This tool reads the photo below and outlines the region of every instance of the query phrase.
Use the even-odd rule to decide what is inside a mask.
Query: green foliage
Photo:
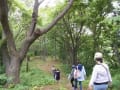
[[[5,74],[0,74],[0,86],[3,85],[5,85],[7,81],[7,76],[6,78]]]
[[[120,73],[119,72],[115,74],[114,72],[115,76],[113,78],[112,86],[113,90],[120,90],[120,84],[119,86],[120,80]],[[116,70],[119,71],[119,69]]]
[[[36,86],[41,86],[53,84],[54,82],[53,78],[42,71],[38,69],[31,69],[30,72],[27,73],[23,72],[21,76],[21,78],[22,84],[28,86],[33,86],[31,87]],[[29,77],[29,78],[28,79],[28,77]]]
[[[71,71],[71,65],[65,64],[61,64],[60,68],[62,69],[62,73],[63,71],[66,75],[70,73]]]
[[[29,57],[34,56],[35,56],[34,52],[33,51],[29,51],[27,54]]]
[[[29,90],[29,86],[28,86],[21,84],[17,84],[16,86],[12,87],[12,85],[10,86],[8,90]]]
[[[62,87],[60,87],[60,90],[66,90],[66,88]]]
[[[0,74],[6,73],[5,72],[5,66],[1,65],[0,68]]]
[[[8,90],[31,90],[31,88],[36,87],[41,87],[41,86],[54,84],[54,80],[52,76],[50,74],[46,73],[43,71],[39,69],[32,67],[30,68],[29,72],[26,72],[25,69],[26,68],[25,64],[23,64],[21,70],[21,75],[20,76],[21,80],[20,84],[14,85],[15,84],[11,84],[8,86]],[[1,86],[0,87],[2,87],[3,83],[4,85],[6,81],[9,81],[10,83],[11,79],[10,77],[8,80],[6,76],[5,78],[5,74],[1,75],[0,76],[0,84]],[[1,89],[3,88],[0,88],[0,90],[5,90],[3,89],[5,88]]]

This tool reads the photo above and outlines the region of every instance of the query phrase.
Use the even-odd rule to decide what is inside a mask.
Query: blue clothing
[[[108,86],[108,84],[103,84],[99,85],[94,85],[94,90],[107,90]]]
[[[80,71],[81,77],[77,78],[78,81],[84,81],[86,76],[86,72],[84,66],[82,64],[82,70]]]
[[[77,66],[73,65],[72,64],[72,68],[75,68]]]
[[[82,90],[82,81],[84,81],[86,76],[86,72],[84,66],[80,64],[77,65],[79,66],[77,66],[80,71],[80,77],[79,76],[76,80],[75,78],[75,83],[74,90],[78,89],[77,88],[77,84],[78,82],[80,86],[80,90]],[[82,70],[80,70],[80,69],[81,69]]]
[[[74,90],[78,89],[77,88],[77,83],[79,83],[80,89],[81,90],[82,90],[82,81],[77,81],[77,79],[75,79],[75,81]]]
[[[82,66],[82,64],[78,64],[78,68],[81,72],[82,69],[83,64]]]

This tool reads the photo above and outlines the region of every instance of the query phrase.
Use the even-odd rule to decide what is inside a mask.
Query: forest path
[[[49,85],[44,86],[37,90],[73,90],[71,86],[70,81],[66,78],[68,77],[64,74],[65,73],[60,70],[61,74],[60,73],[61,77],[59,83],[55,82],[55,84]],[[60,69],[61,68],[59,68],[61,64],[61,63],[57,61],[59,60],[53,60],[53,58],[49,58],[49,59],[44,60],[46,61],[40,60],[42,61],[39,60],[38,62],[38,59],[33,59],[36,61],[34,61],[36,64],[36,66],[47,73],[52,75],[51,71],[51,67],[54,65],[56,67]],[[84,90],[86,90],[85,88]]]

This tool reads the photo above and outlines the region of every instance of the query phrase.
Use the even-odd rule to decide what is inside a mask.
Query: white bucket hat
[[[94,59],[99,58],[103,58],[103,54],[100,52],[96,52],[94,56]]]

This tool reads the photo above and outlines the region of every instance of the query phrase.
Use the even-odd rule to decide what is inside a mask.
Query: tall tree
[[[19,83],[20,79],[19,77],[20,73],[20,68],[23,61],[29,48],[34,41],[39,37],[51,30],[52,27],[65,15],[72,5],[73,1],[74,0],[68,0],[68,4],[63,11],[59,13],[57,17],[55,17],[51,23],[47,26],[44,28],[36,28],[38,15],[38,11],[39,5],[45,0],[41,0],[40,2],[37,0],[35,0],[34,6],[33,9],[32,17],[30,27],[28,31],[27,32],[26,36],[23,41],[20,48],[18,49],[16,48],[15,41],[13,37],[13,34],[10,27],[8,17],[9,19],[8,12],[8,1],[6,0],[0,0],[0,21],[2,25],[4,35],[6,39],[6,52],[2,53],[4,54],[3,60],[5,61],[6,73],[6,74],[8,78],[12,78],[12,83],[17,84],[15,83]]]
[[[55,30],[56,29],[55,33],[58,34],[54,37],[58,37],[56,39],[57,43],[59,43],[59,46],[60,56],[62,56],[62,59],[67,59],[69,64],[76,64],[78,60],[78,52],[80,48],[82,43],[82,39],[80,38],[84,37],[85,34],[83,28],[85,25],[86,20],[87,22],[87,12],[86,14],[87,2],[86,4],[82,2],[84,1],[80,0],[76,0],[73,4],[72,8],[71,9],[68,14],[64,16],[64,18],[60,21],[58,25],[56,25],[56,26]],[[62,32],[58,31],[62,29]],[[61,35],[62,33],[62,37]]]
[[[88,10],[89,12],[88,11],[88,15],[90,18],[88,20],[89,24],[89,28],[92,30],[93,34],[93,43],[94,45],[93,46],[94,52],[101,50],[102,46],[101,48],[102,44],[101,46],[102,43],[100,42],[102,42],[100,38],[102,30],[103,30],[104,26],[102,23],[102,22],[106,17],[107,14],[111,12],[112,8],[112,4],[110,3],[113,1],[109,0],[92,0],[90,3]]]

